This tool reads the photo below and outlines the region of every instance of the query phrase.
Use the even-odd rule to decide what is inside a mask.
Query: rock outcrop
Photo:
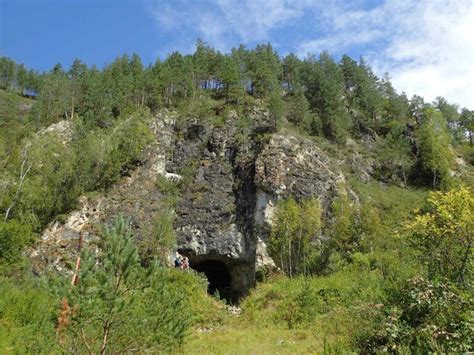
[[[291,196],[299,200],[312,197],[318,198],[327,214],[328,208],[333,198],[337,196],[341,188],[346,188],[345,179],[336,162],[331,158],[311,140],[287,134],[277,134],[273,135],[258,157],[255,164],[256,205],[254,218],[257,243],[257,266],[272,265],[272,261],[265,250],[269,231],[273,223],[273,217],[278,201]],[[347,190],[353,196],[353,191]]]
[[[172,141],[175,115],[164,110],[150,123],[150,129],[154,134],[156,139],[144,152],[141,163],[129,176],[124,177],[107,192],[82,196],[79,201],[78,209],[54,221],[43,231],[40,241],[29,252],[34,272],[57,271],[64,273],[72,273],[72,269],[79,251],[80,239],[83,247],[95,248],[100,229],[102,224],[111,222],[115,216],[120,214],[129,218],[138,239],[143,238],[151,231],[152,227],[154,214],[162,207],[163,194],[157,189],[155,183],[158,176],[166,174],[165,166],[166,154],[170,149]]]
[[[210,291],[217,291],[226,298],[233,300],[243,297],[254,284],[256,266],[274,265],[266,250],[266,243],[278,201],[292,196],[298,199],[318,197],[326,209],[344,183],[344,178],[335,162],[314,141],[289,134],[275,133],[275,123],[268,111],[258,102],[243,117],[234,112],[229,113],[224,126],[211,124],[212,120],[199,122],[183,119],[176,125],[176,115],[166,111],[161,112],[150,126],[157,139],[146,151],[141,165],[107,192],[93,197],[81,198],[79,209],[69,214],[62,222],[56,221],[45,230],[39,243],[30,253],[35,269],[39,272],[46,269],[53,269],[62,272],[70,272],[78,252],[78,242],[81,236],[85,247],[95,247],[98,225],[109,221],[119,213],[130,218],[137,238],[149,238],[154,215],[163,205],[164,192],[157,188],[156,179],[161,175],[172,183],[180,185],[180,199],[173,208],[176,215],[175,227],[178,252],[190,258],[191,267],[206,274],[210,283]]]

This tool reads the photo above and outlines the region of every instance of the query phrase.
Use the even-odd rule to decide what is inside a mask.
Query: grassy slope
[[[364,254],[367,260],[357,261],[328,276],[318,277],[289,279],[285,277],[278,277],[268,282],[259,284],[241,305],[242,316],[225,315],[217,321],[195,329],[184,348],[182,353],[197,354],[226,354],[347,353],[355,350],[354,340],[362,333],[369,331],[373,326],[377,311],[383,304],[388,290],[396,283],[409,277],[413,271],[403,259],[403,253],[396,245],[401,242],[394,233],[411,215],[414,209],[422,206],[427,193],[421,190],[409,190],[397,187],[387,187],[376,182],[364,183],[352,181],[352,184],[363,202],[376,209],[380,219],[378,232],[374,242],[375,249],[373,253]]]

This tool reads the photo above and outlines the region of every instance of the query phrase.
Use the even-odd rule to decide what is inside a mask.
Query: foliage
[[[151,259],[157,258],[164,263],[168,262],[169,251],[176,247],[176,238],[173,224],[175,217],[174,212],[169,206],[165,206],[156,212],[153,218],[153,225],[151,231],[150,236],[139,242],[140,255],[140,259],[147,262]]]
[[[428,202],[427,211],[418,214],[412,222],[408,224],[405,231],[414,247],[418,252],[421,259],[427,264],[432,277],[448,278],[454,282],[465,284],[472,282],[473,262],[472,252],[474,239],[474,199],[471,191],[467,188],[462,188],[443,193],[439,192],[431,193]]]
[[[423,187],[447,189],[454,184],[451,176],[455,149],[465,154],[464,179],[472,169],[472,110],[459,108],[440,97],[428,104],[418,95],[409,100],[404,93],[398,94],[387,76],[379,80],[362,58],[358,63],[345,55],[338,64],[326,52],[300,59],[291,53],[282,59],[269,43],[250,50],[241,46],[224,55],[200,40],[193,54],[173,53],[146,68],[137,54],[121,56],[101,69],[75,60],[68,70],[59,65],[41,74],[2,56],[0,62],[0,266],[10,277],[0,277],[0,353],[110,352],[217,352],[263,353],[331,351],[350,352],[466,352],[473,349],[469,336],[472,314],[472,193],[466,188],[431,195],[426,207],[399,233],[415,207],[420,207],[427,192],[412,187],[417,181]],[[178,185],[159,178],[156,184],[163,197],[163,208],[155,212],[149,239],[134,242],[127,222],[121,219],[105,231],[95,253],[84,255],[78,286],[72,287],[66,279],[29,279],[25,270],[18,271],[14,265],[22,264],[22,250],[46,224],[74,208],[80,193],[107,189],[142,162],[144,151],[154,137],[149,127],[152,113],[165,107],[179,111],[177,126],[191,121],[221,128],[230,109],[240,112],[254,108],[256,99],[262,99],[278,127],[307,135],[342,158],[346,152],[341,144],[349,137],[371,136],[378,143],[371,152],[379,167],[369,183],[350,181],[360,201],[343,192],[326,209],[323,222],[322,206],[316,198],[297,202],[291,198],[279,204],[268,246],[276,262],[290,278],[269,275],[242,304],[242,317],[228,316],[223,305],[207,296],[205,282],[192,274],[164,268],[154,258],[167,259],[166,250],[174,245],[173,210],[179,200],[182,186],[190,183],[199,161],[191,161],[179,172],[184,178]],[[253,135],[252,121],[239,114],[233,144],[248,144],[251,136],[261,148],[270,135]],[[42,130],[54,122],[69,127],[65,135]],[[388,183],[403,181],[405,188],[381,184]],[[192,323],[201,327],[191,334]]]
[[[320,243],[318,239],[322,224],[321,217],[322,210],[319,200],[315,199],[309,199],[298,204],[294,199],[291,198],[280,203],[276,212],[274,225],[271,231],[269,246],[271,254],[277,263],[286,274],[291,277],[294,275],[306,273],[310,267],[314,264],[317,254],[318,248],[314,247]]]
[[[302,89],[296,89],[293,93],[286,95],[285,99],[287,103],[287,109],[286,116],[288,121],[296,125],[300,126],[310,121],[311,119],[309,116],[311,115],[309,102],[307,100]],[[313,131],[317,134],[318,132],[310,129],[312,128],[308,127],[310,132]]]
[[[119,217],[112,226],[106,228],[103,235],[101,251],[98,255],[87,254],[83,256],[78,285],[70,289],[71,323],[64,327],[64,334],[60,336],[67,351],[80,352],[90,351],[99,353],[135,351],[163,351],[172,349],[180,346],[191,323],[193,315],[186,297],[178,287],[167,287],[168,271],[154,263],[145,268],[141,266],[137,249],[134,244],[130,228],[125,220]]]
[[[390,133],[388,133],[385,139],[379,141],[377,148],[378,158],[381,164],[381,171],[382,175],[394,176],[399,179],[401,179],[405,187],[408,187],[408,178],[415,161],[411,152],[412,148],[409,141],[400,130],[394,127]]]
[[[460,290],[448,282],[438,281],[432,282],[421,277],[416,277],[408,280],[401,290],[394,291],[387,307],[374,318],[374,329],[368,334],[359,333],[358,345],[366,351],[373,353],[381,351],[399,353],[409,352],[426,353],[439,352],[443,353],[450,352],[460,353],[472,351],[474,345],[472,341],[472,312],[473,302],[469,294]]]
[[[60,350],[55,338],[55,323],[56,319],[57,303],[52,291],[45,287],[45,284],[30,277],[9,278],[0,275],[0,352],[5,354],[14,353],[58,353]]]
[[[343,258],[349,259],[351,254],[357,250],[360,239],[360,234],[354,232],[355,223],[358,217],[356,207],[350,200],[346,190],[340,189],[339,195],[333,200],[331,208],[333,213],[332,222],[329,228],[329,234],[331,238],[331,242],[334,246],[335,250],[340,253]]]
[[[16,221],[0,221],[0,264],[4,263],[9,264],[14,262],[20,258],[23,248],[32,240],[33,236],[30,225],[22,224]]]
[[[327,52],[322,52],[318,61],[311,57],[305,61],[302,71],[302,76],[303,84],[306,89],[306,94],[312,109],[316,112],[322,123],[322,131],[327,138],[337,142],[343,142],[347,134],[347,131],[351,123],[346,111],[343,92],[343,77],[340,69],[337,64],[330,56]]]
[[[449,170],[453,163],[453,155],[449,143],[451,139],[446,129],[446,124],[441,114],[430,109],[423,110],[423,122],[419,127],[416,133],[417,139],[417,143],[419,154],[419,163],[421,167],[421,171],[426,177],[432,181],[433,188],[440,187],[449,187],[450,181]]]

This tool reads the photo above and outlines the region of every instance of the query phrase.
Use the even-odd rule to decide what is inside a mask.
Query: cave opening
[[[208,293],[211,295],[215,295],[217,291],[221,299],[224,299],[231,302],[235,302],[234,296],[235,296],[231,286],[232,284],[232,279],[230,271],[225,263],[221,261],[215,260],[205,260],[194,264],[194,266],[191,262],[191,267],[198,272],[204,273],[208,281]]]

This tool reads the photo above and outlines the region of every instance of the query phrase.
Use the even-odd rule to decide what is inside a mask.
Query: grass
[[[390,294],[399,284],[413,275],[418,269],[409,263],[409,256],[405,257],[395,231],[408,219],[412,216],[414,209],[422,206],[427,195],[426,191],[406,189],[393,186],[387,186],[375,182],[363,183],[354,179],[350,184],[360,197],[362,204],[375,209],[379,215],[380,224],[374,234],[374,250],[359,256],[354,262],[327,276],[289,278],[281,276],[274,277],[267,282],[259,284],[241,304],[242,312],[240,316],[223,313],[217,322],[209,322],[194,329],[183,349],[184,354],[304,354],[308,353],[323,354],[345,354],[359,352],[358,339],[367,334],[372,334],[378,318],[385,312],[385,305]]]
[[[183,350],[184,354],[268,354],[291,353],[316,353],[324,347],[324,340],[310,330],[290,330],[280,326],[270,326],[262,327],[258,325],[250,325],[243,323],[239,318],[230,319],[222,326],[207,333],[197,331],[193,334]]]
[[[183,349],[184,354],[236,354],[337,353],[349,353],[355,349],[353,341],[360,332],[370,327],[371,309],[378,309],[383,302],[385,295],[383,278],[380,272],[352,268],[324,277],[293,278],[279,277],[268,282],[259,284],[241,304],[242,314],[238,316],[227,314],[220,319],[220,323],[195,328]]]

